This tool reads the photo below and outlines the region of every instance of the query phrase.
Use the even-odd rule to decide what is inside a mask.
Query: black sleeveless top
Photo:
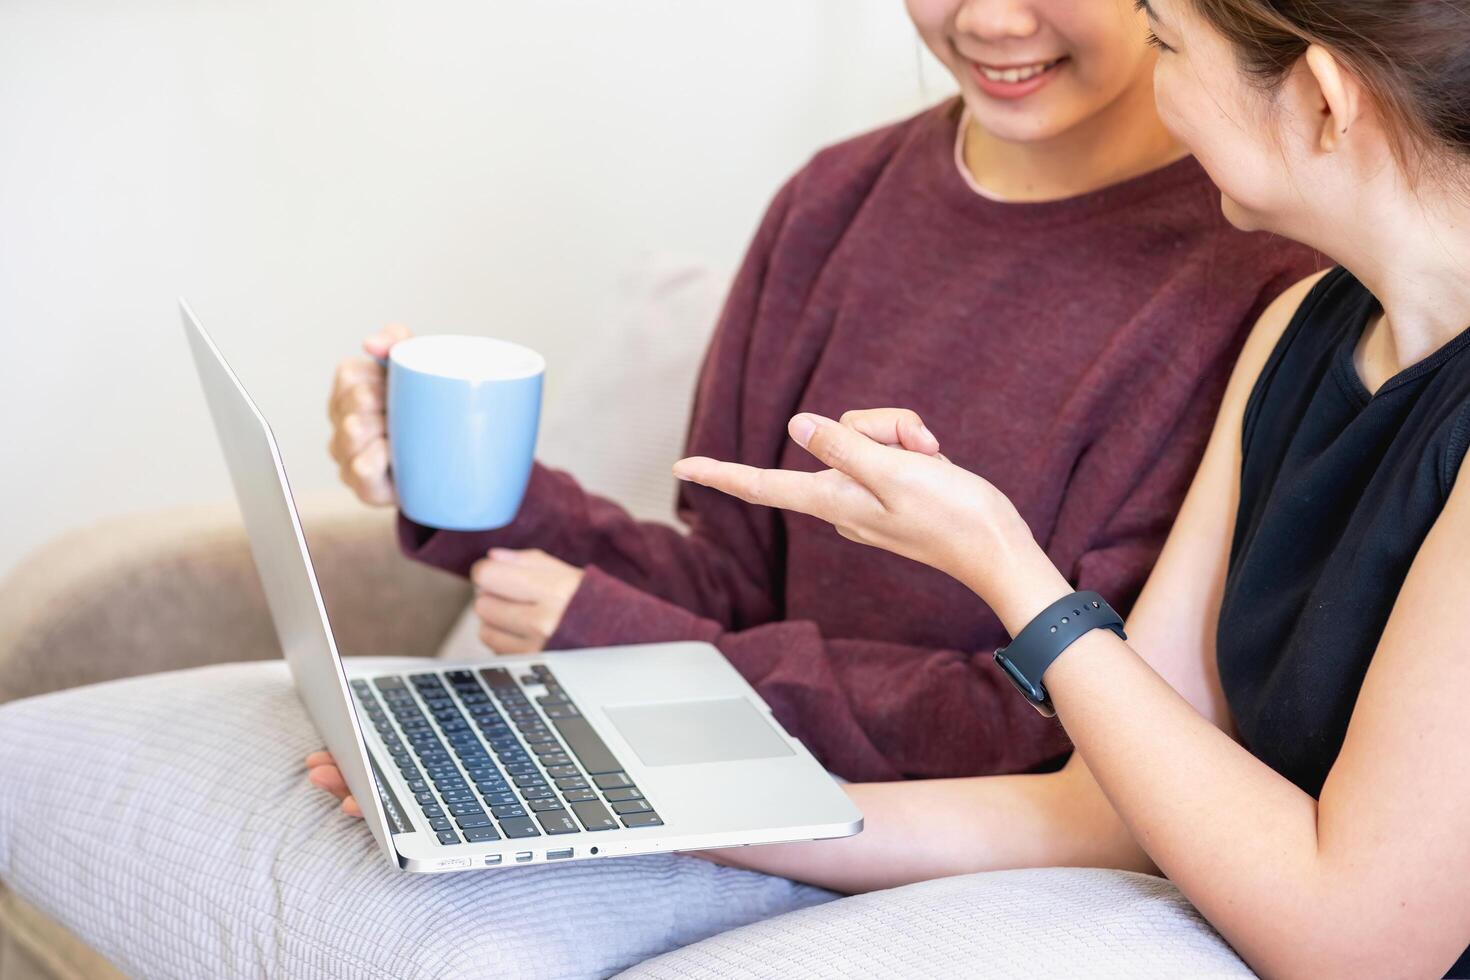
[[[1470,329],[1370,394],[1356,373],[1352,357],[1365,326],[1381,307],[1355,277],[1338,267],[1323,277],[1301,305],[1264,367],[1245,409],[1240,503],[1218,626],[1217,657],[1223,690],[1243,743],[1253,754],[1316,798],[1339,752],[1360,687],[1408,568],[1447,500],[1470,440]],[[1469,949],[1450,975],[1470,976]]]

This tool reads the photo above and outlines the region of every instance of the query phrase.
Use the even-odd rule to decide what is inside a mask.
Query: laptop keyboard
[[[545,665],[534,665],[519,683],[507,668],[463,669],[351,681],[351,686],[366,718],[375,728],[441,845],[448,845],[663,825],[660,817]],[[545,688],[533,704],[521,685]]]

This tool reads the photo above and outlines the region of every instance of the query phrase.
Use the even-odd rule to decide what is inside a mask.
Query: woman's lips
[[[1030,95],[1044,86],[1056,76],[1060,68],[1069,60],[1065,56],[1048,62],[1040,62],[1024,65],[992,66],[968,60],[972,77],[981,91],[992,98],[1008,100],[1018,99]]]

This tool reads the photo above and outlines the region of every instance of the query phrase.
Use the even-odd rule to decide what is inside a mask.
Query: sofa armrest
[[[0,702],[102,680],[215,663],[273,658],[281,654],[237,509],[226,507],[172,509],[117,518],[64,535],[28,556],[0,585]],[[339,492],[305,499],[300,508],[310,550],[340,651],[345,655],[432,655],[470,598],[465,581],[412,562],[399,554],[391,510],[369,510]]]

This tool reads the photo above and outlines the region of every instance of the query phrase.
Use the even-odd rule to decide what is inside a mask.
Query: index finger
[[[688,457],[674,464],[674,475],[682,480],[710,487],[756,505],[774,507],[809,515],[834,524],[845,523],[842,504],[828,491],[819,474],[775,469],[763,469],[747,465],[724,462],[705,457]]]
[[[401,323],[393,323],[386,326],[375,334],[363,341],[363,349],[374,358],[380,360],[386,357],[393,346],[398,342],[412,336],[411,331]]]

